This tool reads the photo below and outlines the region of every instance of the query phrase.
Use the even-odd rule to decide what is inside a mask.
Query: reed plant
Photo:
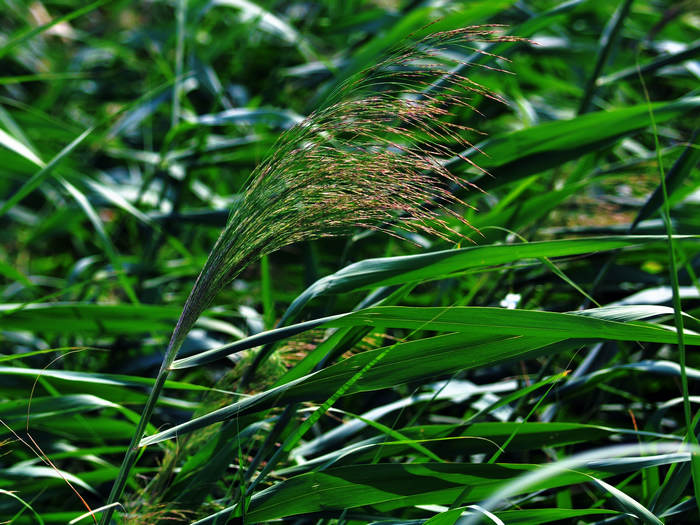
[[[455,51],[483,54],[479,43],[516,42],[516,37],[502,35],[499,27],[481,26],[434,33],[398,47],[376,65],[347,79],[322,107],[280,136],[268,158],[254,170],[241,201],[235,206],[188,297],[170,339],[165,355],[107,503],[111,505],[120,498],[138,454],[140,443],[177,354],[193,325],[219,292],[252,263],[285,246],[322,237],[344,235],[356,228],[368,228],[393,233],[394,226],[411,233],[422,232],[447,240],[464,237],[443,218],[445,212],[467,227],[469,223],[450,206],[456,203],[466,206],[451,186],[476,187],[452,173],[446,164],[454,155],[473,166],[477,164],[459,153],[474,146],[464,134],[475,130],[454,121],[456,107],[475,109],[470,102],[477,95],[499,98],[458,71],[470,64],[449,57]],[[109,523],[114,506],[105,512],[101,523]]]

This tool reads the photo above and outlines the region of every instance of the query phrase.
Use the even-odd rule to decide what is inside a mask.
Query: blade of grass
[[[66,146],[46,164],[27,181],[22,186],[22,187],[7,200],[3,204],[0,208],[0,217],[40,185],[53,171],[60,162],[77,148],[87,137],[93,133],[96,127],[90,127],[85,130]]]
[[[478,246],[427,253],[416,255],[377,259],[368,259],[348,266],[333,274],[321,278],[294,299],[281,318],[278,325],[282,326],[298,317],[307,304],[314,299],[327,294],[333,294],[372,288],[376,286],[390,286],[400,284],[424,282],[445,277],[477,267],[496,265],[529,258],[557,257],[580,254],[589,251],[599,251],[632,246],[637,242],[651,242],[653,237],[633,236],[635,237],[612,237],[535,242],[524,244],[513,244]],[[258,354],[254,362],[246,372],[246,376],[252,376],[259,365],[269,356],[273,349],[271,339]],[[198,362],[199,356],[193,356],[190,361],[177,360],[173,365],[177,367]],[[202,355],[202,360],[207,359],[208,355]],[[665,237],[659,236],[659,241]]]
[[[533,488],[546,480],[552,480],[565,473],[569,473],[574,469],[579,470],[583,467],[590,468],[602,468],[618,465],[628,472],[633,470],[627,470],[631,463],[637,463],[635,470],[650,466],[665,464],[677,464],[683,461],[688,461],[691,453],[700,450],[698,446],[658,443],[648,444],[638,443],[636,444],[610,446],[586,451],[555,462],[542,466],[537,470],[515,478],[503,485],[487,499],[478,503],[481,507],[492,511],[498,506],[513,496]],[[475,517],[469,517],[464,521],[464,525],[476,525],[479,520]],[[644,454],[655,454],[655,456],[644,456]],[[591,474],[583,474],[587,477]]]
[[[13,491],[8,491],[0,488],[0,494],[16,500],[23,506],[23,509],[15,515],[9,523],[14,522],[22,513],[24,509],[28,509],[32,513],[36,519],[39,525],[44,525],[44,521],[40,514],[28,503],[20,497]]]
[[[609,493],[625,510],[639,519],[643,522],[652,525],[663,525],[662,521],[648,509],[639,502],[624,492],[604,481],[591,476],[592,481],[601,488]]]
[[[56,18],[45,24],[22,32],[11,38],[0,47],[0,59],[15,47],[59,24],[63,22],[67,22],[90,12],[114,0],[98,0],[60,17]]]
[[[511,244],[478,246],[413,255],[378,259],[368,259],[348,266],[315,282],[294,300],[283,315],[279,323],[281,325],[296,318],[307,304],[314,299],[330,293],[346,293],[352,291],[412,282],[425,282],[446,277],[473,268],[487,267],[530,258],[552,257],[562,257],[609,250],[654,242],[663,242],[665,236],[608,236],[549,241],[538,241],[525,244]]]
[[[530,419],[557,383],[558,382],[552,382],[548,388],[539,398],[522,422],[518,422],[518,425],[513,430],[504,443],[492,456],[489,460],[488,463],[492,464],[496,462],[500,456],[505,450],[512,440],[515,438],[523,424],[530,420]],[[565,372],[560,376],[564,377],[568,374]]]
[[[377,421],[370,419],[339,409],[329,409],[329,411],[342,413],[356,419],[386,435],[394,439],[394,443],[405,445],[436,462],[445,463],[446,461],[442,459],[436,454],[421,444],[420,440],[410,438],[404,435],[400,432]],[[334,460],[325,464],[319,470],[323,470],[336,461]]]
[[[515,452],[536,451],[542,447],[542,443],[546,442],[548,447],[563,449],[567,445],[590,442],[603,439],[617,434],[637,436],[636,431],[574,423],[504,422],[477,423],[430,425],[426,424],[402,428],[400,432],[409,439],[418,441],[423,445],[439,452],[445,456],[479,454],[489,454],[505,445],[515,430],[515,436],[510,442],[510,448]],[[316,456],[299,465],[276,470],[276,475],[285,476],[315,470],[317,466],[324,465],[328,462],[338,462],[349,456],[353,456],[343,465],[374,463],[381,459],[404,455],[410,451],[409,446],[401,441],[386,442],[382,436],[375,436],[332,451],[320,456]],[[664,435],[651,433],[643,435],[653,438],[663,439]],[[294,450],[304,449],[305,444]]]
[[[426,330],[448,332],[468,332],[472,335],[492,336],[498,330],[499,335],[538,336],[546,335],[556,338],[605,338],[613,340],[633,340],[663,342],[675,341],[673,332],[651,323],[640,323],[629,325],[619,322],[668,314],[668,308],[661,306],[631,305],[602,308],[568,313],[504,309],[492,307],[452,307],[448,313],[441,307],[373,307],[353,312],[316,319],[264,332],[227,345],[174,361],[170,369],[184,369],[212,362],[237,352],[264,344],[269,344],[323,325],[341,327],[369,326],[376,328],[411,328],[422,325]],[[692,334],[693,340],[700,342],[700,336]],[[430,319],[439,314],[440,320]]]
[[[639,73],[639,78],[647,104],[652,128],[663,197],[663,205],[661,209],[668,239],[668,248],[669,268],[673,297],[674,318],[676,327],[679,361],[681,372],[681,386],[684,401],[683,405],[687,440],[690,444],[697,446],[698,441],[693,429],[686,366],[686,357],[684,328],[677,270],[676,252],[674,248],[673,229],[671,221],[670,207],[663,162],[654,113],[649,95],[643,76]],[[700,514],[700,454],[691,453],[691,468],[697,508]]]
[[[639,211],[630,227],[630,233],[638,226],[641,221],[649,218],[664,205],[665,196],[671,198],[690,174],[695,166],[700,162],[700,149],[696,145],[696,140],[700,133],[700,126],[694,130],[689,139],[688,143],[663,180],[650,196]],[[657,154],[657,163],[662,166],[660,157]],[[655,152],[659,153],[658,148]]]
[[[470,500],[475,502],[488,495],[500,495],[505,480],[534,477],[544,470],[551,474],[551,465],[515,464],[431,463],[380,463],[373,465],[367,464],[333,468],[320,472],[312,472],[293,477],[257,493],[252,497],[246,518],[248,522],[265,522],[280,518],[324,511],[346,509],[370,505],[385,512],[420,505],[449,504],[466,484],[475,488]],[[535,482],[525,488],[521,486],[517,492],[509,490],[509,495],[523,494],[527,491],[549,489],[589,482],[591,474],[598,478],[609,477],[611,472],[608,468],[611,462],[600,464],[584,462],[578,469],[562,469],[554,476],[539,476]],[[678,455],[670,453],[656,459],[633,457],[624,468],[624,472],[632,472],[650,464],[664,464],[679,460]],[[233,513],[240,517],[240,511],[233,506],[220,511],[218,518]],[[217,516],[213,515],[192,524],[213,523]],[[496,512],[493,506],[487,507],[480,502],[479,506],[490,512]],[[484,516],[480,513],[467,522],[474,523]]]
[[[20,141],[16,139],[0,128],[0,145],[1,145],[10,150],[25,158],[40,168],[45,166],[43,162],[33,151]]]
[[[183,71],[185,28],[186,0],[177,0],[175,8],[176,22],[176,28],[175,33],[176,37],[175,62],[175,79],[182,79]],[[171,129],[175,128],[180,120],[182,91],[181,86],[182,80],[177,80],[173,86],[173,97],[171,109]]]
[[[141,304],[126,275],[126,272],[121,263],[119,255],[104,227],[101,220],[85,195],[69,182],[61,177],[59,177],[59,181],[72,196],[78,204],[83,210],[95,229],[102,243],[103,248],[115,271],[118,280],[132,304]]]
[[[682,51],[659,57],[641,66],[637,65],[626,68],[606,76],[600,77],[597,82],[598,86],[604,86],[612,84],[638,76],[640,73],[643,75],[657,71],[663,67],[692,59],[700,54],[700,40],[697,40],[690,44]]]
[[[614,43],[617,39],[619,33],[623,26],[623,22],[630,10],[633,0],[622,0],[619,7],[606,26],[601,35],[596,62],[592,73],[588,78],[584,91],[584,95],[579,107],[578,114],[580,115],[588,112],[595,92],[597,81],[607,62]]]

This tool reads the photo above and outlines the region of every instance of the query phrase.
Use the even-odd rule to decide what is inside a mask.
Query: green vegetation
[[[700,271],[700,12],[696,1],[315,0],[43,1],[3,0],[0,33],[0,523],[294,523],[300,525],[507,523],[693,523],[699,519],[700,473],[699,421]]]

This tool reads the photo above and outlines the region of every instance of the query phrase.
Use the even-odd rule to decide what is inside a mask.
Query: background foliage
[[[65,523],[105,504],[183,303],[256,165],[272,151],[277,138],[316,108],[343,80],[372,65],[431,21],[434,32],[493,22],[530,41],[492,44],[486,50],[504,58],[482,62],[515,74],[469,66],[467,77],[506,99],[507,105],[479,95],[453,119],[484,132],[477,149],[463,152],[489,174],[460,160],[450,169],[483,189],[456,192],[470,205],[453,208],[474,227],[446,218],[465,237],[458,247],[421,234],[396,232],[396,237],[358,229],[350,236],[293,244],[249,265],[197,321],[172,368],[114,518],[117,523],[268,521],[282,518],[293,523],[454,523],[461,517],[508,523],[689,523],[698,519],[700,468],[680,444],[695,439],[700,361],[696,353],[699,303],[700,151],[697,145],[700,11],[697,1],[422,1],[404,0],[292,1],[3,1],[0,29],[0,429],[0,521],[11,523]],[[512,485],[529,472],[543,473],[530,486]],[[669,204],[673,248],[660,211]],[[487,56],[461,54],[456,60],[481,63]],[[687,355],[678,346],[681,318]]]

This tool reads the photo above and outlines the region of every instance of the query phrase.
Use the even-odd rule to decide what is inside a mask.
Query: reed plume
[[[171,365],[185,337],[197,319],[219,291],[229,283],[247,266],[262,256],[290,244],[326,236],[342,235],[358,227],[395,233],[395,227],[410,232],[422,232],[448,240],[460,239],[460,233],[450,226],[445,215],[469,227],[462,215],[453,210],[453,205],[467,205],[449,190],[452,185],[473,186],[470,182],[454,175],[445,162],[472,145],[468,136],[479,132],[455,122],[455,108],[473,108],[471,102],[475,94],[497,100],[501,98],[461,74],[467,66],[495,68],[461,61],[463,53],[489,55],[477,46],[481,42],[516,41],[518,37],[504,36],[498,26],[479,26],[434,33],[397,48],[376,65],[349,78],[333,93],[322,107],[280,136],[267,159],[252,172],[243,200],[232,212],[186,302],[173,334],[160,371],[110,497],[110,504],[119,498],[136,455],[136,450]],[[108,523],[110,510],[103,517],[102,523]],[[463,161],[476,165],[462,155]]]
[[[442,216],[447,215],[468,226],[468,222],[450,207],[455,204],[467,205],[449,190],[450,185],[476,187],[466,180],[452,174],[444,162],[472,145],[466,134],[478,134],[477,130],[449,121],[457,107],[473,108],[470,101],[475,94],[501,101],[499,97],[456,71],[464,63],[450,56],[456,52],[485,53],[474,46],[476,42],[512,41],[518,38],[500,35],[499,26],[479,26],[432,34],[396,50],[375,66],[350,78],[332,95],[327,103],[280,137],[268,158],[254,170],[242,202],[233,211],[194,287],[183,312],[188,319],[182,328],[187,331],[217,293],[251,262],[286,245],[321,237],[343,235],[357,227],[381,230],[393,235],[395,227],[410,232],[422,232],[447,240],[455,240],[461,237]],[[440,90],[430,90],[439,81]],[[461,156],[464,161],[476,166],[471,160]]]

